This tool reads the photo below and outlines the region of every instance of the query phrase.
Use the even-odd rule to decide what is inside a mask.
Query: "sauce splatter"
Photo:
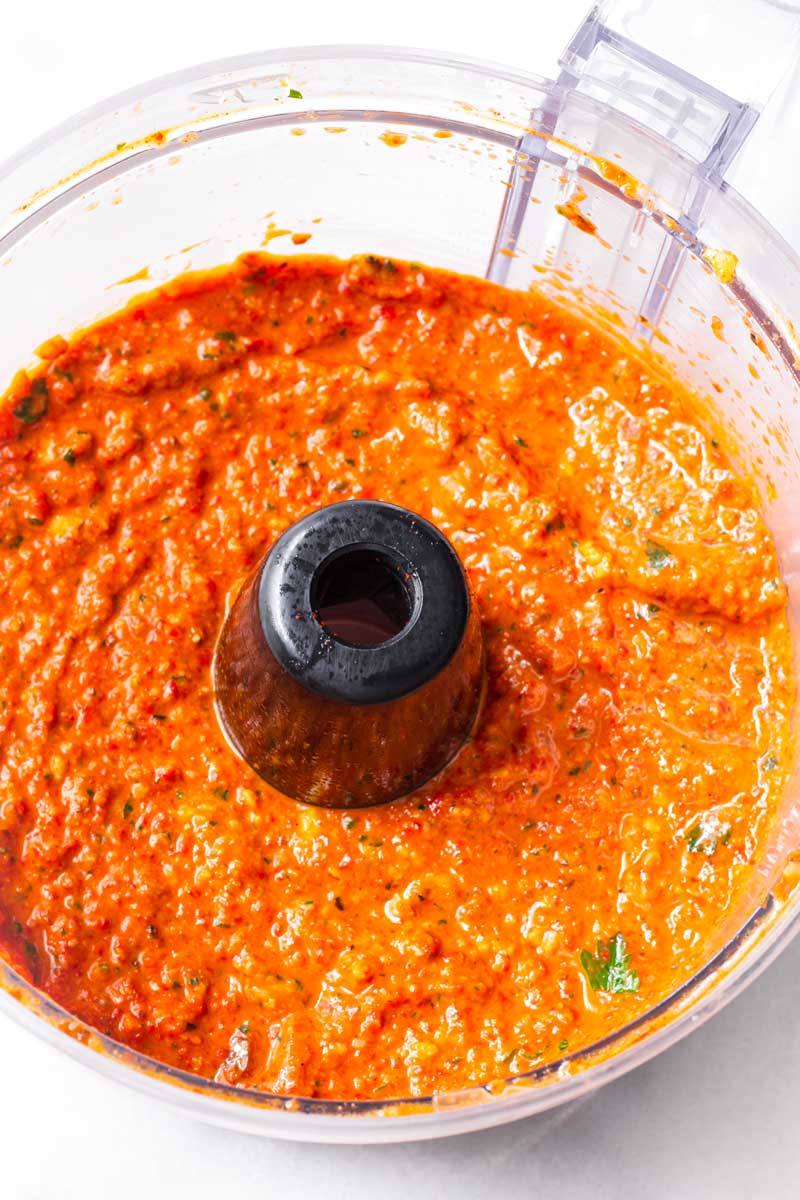
[[[703,252],[702,257],[710,266],[720,283],[727,285],[731,283],[735,277],[738,264],[738,257],[731,251],[708,247]]]

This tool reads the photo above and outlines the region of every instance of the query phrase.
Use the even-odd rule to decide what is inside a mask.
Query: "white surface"
[[[268,1141],[197,1125],[99,1078],[5,1021],[0,1024],[0,1194],[4,1200],[135,1200],[337,1200],[552,1200],[794,1200],[798,1195],[797,1132],[800,1109],[797,1080],[800,1063],[800,1018],[797,1010],[800,940],[750,990],[694,1035],[655,1060],[575,1106],[501,1128],[443,1141],[384,1147],[330,1147]]]
[[[317,1147],[266,1142],[199,1126],[99,1079],[0,1017],[0,1197],[4,1200],[123,1200],[130,1198],[323,1197],[327,1200],[408,1197],[565,1197],[570,1200],[647,1196],[648,1200],[737,1200],[756,1196],[777,1200],[798,1195],[796,1152],[800,1097],[800,1016],[797,1005],[800,941],[749,992],[703,1029],[664,1056],[571,1109],[462,1139],[387,1148]],[[355,0],[275,4],[242,0],[230,4],[142,0],[129,7],[96,0],[70,5],[28,0],[4,14],[0,106],[0,159],[72,112],[112,92],[196,61],[272,46],[329,42],[384,42],[447,49],[553,74],[558,50],[579,22],[589,0],[494,2],[490,10],[428,0],[409,0],[401,6]],[[800,244],[800,217],[790,149],[800,126],[799,85],[765,116],[737,170],[737,183],[796,246]],[[775,135],[777,117],[784,120],[784,133]]]

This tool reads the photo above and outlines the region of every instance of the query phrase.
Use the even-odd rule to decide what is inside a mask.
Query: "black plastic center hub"
[[[240,588],[228,612],[217,643],[213,667],[216,709],[229,743],[271,787],[294,799],[325,807],[352,808],[389,802],[416,790],[449,764],[476,726],[483,692],[483,652],[480,617],[458,556],[446,538],[423,517],[393,505],[373,500],[331,504],[287,529]]]
[[[464,637],[470,606],[467,583],[461,563],[447,539],[430,522],[400,507],[377,501],[348,501],[318,510],[289,528],[274,545],[264,564],[258,590],[258,609],[264,635],[277,662],[304,687],[329,699],[357,705],[385,703],[407,695],[431,681],[450,662]]]

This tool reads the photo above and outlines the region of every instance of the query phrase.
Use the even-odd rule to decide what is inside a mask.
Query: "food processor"
[[[324,47],[267,52],[194,67],[117,96],[57,128],[8,162],[0,174],[0,289],[5,325],[0,374],[6,381],[53,331],[70,332],[120,308],[129,298],[191,269],[206,269],[263,246],[276,253],[383,254],[481,276],[516,290],[533,287],[650,350],[725,421],[735,461],[757,480],[765,517],[776,541],[794,623],[800,600],[798,346],[792,318],[800,299],[800,259],[724,179],[784,70],[795,60],[800,35],[800,9],[774,0],[701,6],[614,0],[591,11],[564,51],[557,80],[436,54],[369,47]],[[391,1102],[318,1100],[250,1091],[184,1074],[120,1045],[71,1016],[0,961],[0,1009],[87,1065],[201,1119],[247,1132],[302,1140],[376,1142],[438,1137],[507,1122],[577,1098],[659,1053],[717,1011],[763,970],[800,928],[798,777],[792,773],[768,848],[736,910],[722,914],[704,969],[653,1009],[596,1045],[483,1087]],[[464,728],[473,718],[479,665],[474,655],[464,702]],[[227,729],[234,744],[244,736],[235,714]]]

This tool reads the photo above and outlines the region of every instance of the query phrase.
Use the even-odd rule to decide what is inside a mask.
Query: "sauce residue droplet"
[[[701,256],[709,265],[720,282],[728,285],[734,279],[738,263],[738,258],[732,251],[707,247]]]
[[[288,229],[277,228],[274,223],[270,221],[267,225],[267,229],[261,244],[266,246],[273,240],[280,237],[292,235],[292,231]]]
[[[583,232],[590,234],[596,234],[597,228],[595,224],[580,211],[575,202],[572,200],[564,204],[559,204],[555,206],[557,212],[578,229]]]
[[[606,159],[598,157],[595,161],[599,171],[602,176],[617,187],[625,194],[633,199],[638,195],[640,185],[638,180],[628,171]]]
[[[109,285],[110,287],[119,286],[134,282],[147,280],[150,278],[149,267],[145,266],[138,271],[126,277],[120,279]]]

